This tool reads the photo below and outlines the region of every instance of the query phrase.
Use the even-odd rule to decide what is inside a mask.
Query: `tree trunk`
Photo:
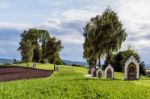
[[[95,70],[93,74],[93,77],[96,77],[96,70],[97,60],[95,58],[95,65],[94,63],[95,67],[94,65]]]
[[[108,59],[107,58],[108,62],[107,60],[107,65],[111,63],[111,59],[112,55],[111,57],[111,52],[109,52],[107,57]]]
[[[107,51],[107,56],[106,57],[105,64],[107,67],[109,63],[110,65],[111,57],[111,52],[109,51]]]
[[[95,68],[96,70],[96,66],[97,62],[95,58],[95,62],[94,66],[95,64]]]
[[[56,67],[54,62],[54,70],[56,69],[55,66]]]
[[[56,68],[55,64],[56,66],[55,61],[55,55],[53,55],[54,63],[53,61],[54,67],[54,72]]]
[[[29,62],[27,62],[27,68],[29,66]]]
[[[101,66],[101,60],[99,55],[99,69]]]

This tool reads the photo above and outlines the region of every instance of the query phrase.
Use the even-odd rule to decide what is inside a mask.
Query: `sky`
[[[19,48],[20,35],[23,31],[32,28],[44,29],[48,30],[51,36],[54,36],[61,40],[64,47],[61,53],[61,58],[66,60],[79,61],[86,61],[83,58],[83,48],[82,46],[84,42],[83,33],[83,28],[87,22],[89,22],[90,18],[94,17],[97,15],[101,15],[104,10],[109,6],[116,12],[119,17],[119,20],[123,23],[123,27],[124,27],[128,35],[127,39],[122,45],[121,50],[126,50],[130,44],[139,54],[141,58],[146,64],[150,63],[150,25],[150,11],[149,13],[150,5],[150,0],[0,0],[0,58],[8,58],[10,59],[15,58],[20,59],[20,54],[17,50],[18,46]]]

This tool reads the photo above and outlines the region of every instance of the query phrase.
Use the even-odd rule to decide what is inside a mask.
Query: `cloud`
[[[149,48],[150,42],[150,24],[150,15],[149,11],[150,7],[150,1],[148,0],[140,1],[142,0],[120,0],[120,5],[118,9],[120,18],[123,23],[124,27],[125,27],[128,34],[128,38],[126,42],[125,42],[123,46],[126,46],[131,45],[139,52],[142,57],[142,59],[146,61],[147,64],[149,61],[149,59],[145,53],[149,53],[150,47]]]
[[[65,51],[68,49],[74,49],[75,47],[72,48],[70,47],[67,48],[66,44],[71,44],[75,46],[76,46],[79,44],[81,47],[83,43],[84,42],[83,33],[83,28],[85,25],[90,19],[90,18],[95,16],[98,14],[102,14],[99,12],[103,12],[97,10],[98,8],[96,5],[93,10],[88,7],[87,8],[88,10],[79,9],[81,10],[74,9],[66,10],[62,12],[55,12],[56,17],[47,19],[41,26],[41,27],[46,28],[55,36],[62,40],[62,41],[65,46],[64,51]],[[141,4],[137,3],[137,5],[135,1],[127,1],[129,2],[120,1],[120,5],[121,4],[117,9],[120,20],[122,21],[127,33],[128,33],[128,37],[125,43],[123,43],[121,51],[127,49],[129,45],[132,45],[142,56],[143,60],[146,60],[147,63],[148,59],[143,58],[144,53],[149,53],[142,50],[148,51],[145,49],[148,48],[148,47],[150,43],[149,36],[150,38],[149,34],[150,28],[149,30],[150,22],[144,21],[147,17],[147,15],[141,15],[140,12],[138,12],[139,9],[133,7],[140,5],[140,6],[144,5],[143,6],[146,4]],[[144,10],[145,6],[144,8],[140,11]],[[82,49],[83,51],[82,46],[81,48]],[[133,2],[133,6],[132,4]]]
[[[13,6],[11,3],[5,0],[0,0],[0,9],[7,9]]]
[[[10,1],[7,3],[11,4],[11,9],[9,9],[11,13],[8,13],[6,9],[2,12],[3,14],[0,18],[1,19],[5,19],[4,21],[2,20],[0,25],[0,29],[2,29],[0,33],[4,35],[0,37],[1,41],[0,42],[4,42],[5,38],[7,41],[11,42],[16,39],[17,42],[19,42],[19,36],[22,30],[32,27],[43,29],[47,29],[50,32],[51,36],[55,36],[61,40],[64,46],[64,48],[62,52],[63,58],[73,60],[83,60],[82,56],[82,45],[84,41],[83,36],[83,28],[85,25],[90,19],[92,17],[96,16],[96,15],[101,13],[102,9],[104,9],[104,6],[112,3],[112,0],[108,1],[102,1],[98,4],[96,0],[92,1],[90,0],[78,0],[74,1],[68,0],[57,1],[49,0],[45,0],[43,3],[43,0],[37,0],[36,4],[35,2],[31,0],[25,1],[16,0],[14,1]],[[9,40],[8,41],[7,36],[11,36]],[[17,49],[17,44],[13,46]],[[9,19],[9,15],[11,18],[13,19]],[[20,32],[16,32],[17,29]],[[9,32],[10,30],[14,33]],[[30,23],[28,24],[23,24],[25,23]],[[53,2],[54,3],[49,3],[49,2]],[[35,3],[34,4],[34,5],[31,4]],[[5,56],[4,53],[3,56]],[[44,22],[42,21],[45,20]],[[10,33],[9,35],[7,34]],[[9,43],[8,46],[10,45]],[[71,52],[74,51],[73,53]]]
[[[0,25],[0,56],[4,58],[8,58],[12,59],[15,58],[20,59],[20,55],[18,51],[17,50],[19,46],[20,36],[21,33],[23,33],[23,31],[29,28],[34,27],[28,24],[15,23],[1,22]]]
[[[58,19],[46,19],[46,21],[42,23],[43,24],[38,27],[40,28],[48,28],[57,29],[61,29],[61,21]]]
[[[22,30],[27,29],[33,27],[31,25],[27,24],[13,23],[4,22],[0,22],[0,29],[13,29]]]
[[[0,30],[0,36],[1,34],[0,39],[0,57],[7,58],[12,58],[10,59],[14,58],[21,59],[19,58],[20,56],[17,50],[17,49],[19,46],[19,41],[20,37],[19,37],[22,32],[21,30],[13,29],[9,28],[11,29],[6,28],[8,29],[4,28],[2,29],[1,27]]]
[[[84,39],[82,35],[78,33],[75,33],[66,35],[56,36],[62,41],[64,42],[62,43],[68,44],[72,44],[76,45],[79,44],[83,44]]]
[[[54,16],[56,17],[49,18],[44,21],[38,28],[47,29],[51,34],[51,35],[56,37],[61,40],[64,47],[64,49],[62,51],[61,55],[63,59],[75,60],[79,60],[81,61],[83,60],[82,55],[83,57],[83,50],[82,45],[84,41],[83,34],[83,28],[85,25],[90,19],[90,18],[95,16],[100,13],[99,12],[96,7],[95,9],[91,10],[92,9],[87,10],[83,9],[69,9],[62,11],[55,12],[52,16],[56,15]]]
[[[79,0],[74,1],[68,0],[59,1],[45,0],[43,3],[43,0],[39,0],[32,6],[33,1],[31,0],[27,1],[17,0],[12,1],[8,0],[0,0],[0,10],[2,15],[0,18],[1,22],[0,23],[0,55],[9,57],[10,56],[20,57],[16,49],[18,48],[18,43],[20,38],[20,34],[22,33],[24,29],[32,28],[33,27],[42,29],[46,29],[50,32],[51,36],[55,36],[61,40],[64,46],[61,54],[63,58],[73,60],[83,60],[82,55],[83,50],[82,45],[84,41],[83,34],[83,28],[90,18],[96,16],[97,14],[101,14],[108,5],[114,10],[118,12],[118,15],[124,26],[128,35],[127,39],[122,46],[122,50],[127,49],[128,45],[132,45],[140,54],[143,60],[148,63],[150,61],[148,57],[150,48],[149,46],[150,44],[150,17],[149,8],[150,10],[150,0],[118,0],[114,2],[114,0]],[[48,3],[52,1],[54,3]],[[11,52],[10,50],[11,47]]]
[[[26,24],[10,23],[6,23],[7,22],[3,23],[0,23],[0,57],[13,59],[14,58],[20,59],[20,56],[18,51],[17,50],[17,49],[19,46],[20,35],[24,30],[30,28],[28,27],[32,27],[30,25]]]
[[[61,57],[64,59],[75,61],[77,60],[78,61],[83,61],[83,49],[81,44],[75,44],[77,45],[71,44],[67,44],[63,45],[66,47],[63,49],[62,49],[61,53]],[[84,61],[85,61],[85,60],[84,59]]]
[[[61,12],[61,15],[65,22],[66,21],[81,21],[85,22],[85,21],[90,20],[88,19],[100,13],[96,12],[98,11],[88,10],[79,10],[71,9],[73,10],[68,10],[63,12],[62,14]]]
[[[78,10],[73,9],[69,10],[66,10],[62,12],[57,12],[57,15],[60,15],[53,18],[49,18],[39,26],[39,28],[43,28],[47,29],[55,36],[61,39],[63,43],[78,44],[83,44],[83,27],[85,26],[86,22],[88,22],[89,21],[91,17],[95,16],[99,13],[97,11],[87,10]]]

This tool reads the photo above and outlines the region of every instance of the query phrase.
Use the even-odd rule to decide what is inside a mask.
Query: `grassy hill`
[[[45,78],[32,79],[28,80],[23,80],[7,82],[0,83],[0,99],[8,99],[10,98],[19,99],[65,99],[113,99],[149,99],[150,97],[150,81],[149,77],[143,77],[142,76],[140,80],[132,81],[124,81],[123,79],[123,75],[124,74],[115,72],[115,80],[111,80],[92,78],[85,78],[85,74],[87,73],[87,69],[82,67],[62,66],[60,66],[60,70],[55,72],[51,77]],[[48,69],[52,69],[53,65],[46,64],[46,65],[39,64],[38,63],[37,68]],[[25,67],[25,64],[21,64],[20,66],[24,65]]]

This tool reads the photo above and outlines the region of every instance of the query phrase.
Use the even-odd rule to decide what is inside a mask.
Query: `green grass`
[[[140,80],[130,81],[124,81],[123,75],[124,74],[115,72],[115,80],[98,79],[94,78],[85,78],[85,74],[87,73],[87,69],[86,68],[78,67],[64,66],[60,66],[60,70],[54,73],[51,77],[35,79],[14,81],[8,82],[0,83],[0,99],[51,99],[150,99],[150,81],[149,77],[146,77],[142,76]],[[49,66],[40,64],[38,68],[40,68],[49,69]]]
[[[36,63],[36,67],[34,68],[42,69],[51,70],[55,67],[54,66],[53,64],[48,64]],[[14,64],[10,66],[16,66],[27,67],[33,67],[33,63],[29,63],[29,66],[26,65],[28,64],[24,63],[20,63],[22,64]]]

